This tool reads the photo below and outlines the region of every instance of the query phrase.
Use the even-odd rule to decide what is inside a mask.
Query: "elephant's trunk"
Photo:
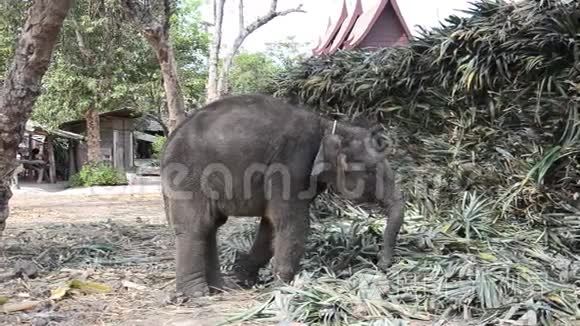
[[[394,174],[387,162],[380,168],[384,171],[377,176],[382,182],[377,182],[377,199],[379,203],[385,210],[387,217],[387,224],[383,234],[383,239],[384,245],[379,262],[381,267],[385,269],[391,265],[395,247],[400,229],[404,220],[404,200],[402,192],[395,180]]]

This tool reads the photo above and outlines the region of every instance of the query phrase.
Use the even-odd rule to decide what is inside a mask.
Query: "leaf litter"
[[[59,210],[54,213],[50,207],[44,210],[39,206],[40,200],[34,203],[34,212],[40,214],[27,222],[30,209],[21,203],[15,202],[17,214],[13,214],[1,241],[0,252],[0,274],[7,275],[0,283],[0,325],[28,324],[33,325],[92,325],[96,324],[119,325],[154,325],[187,322],[213,326],[213,319],[222,320],[221,315],[228,311],[236,311],[254,303],[256,294],[252,291],[241,292],[236,289],[214,297],[185,302],[174,296],[174,238],[169,226],[158,222],[163,213],[160,196],[155,194],[155,208],[142,211],[143,203],[133,198],[124,198],[121,209],[112,204],[97,209],[108,216],[117,215],[116,222],[108,219],[88,223],[84,216],[83,199],[71,198],[75,206],[71,208],[68,202],[62,204]],[[255,222],[242,219],[231,224],[234,230],[238,224]],[[220,233],[220,237],[227,237],[230,231],[226,227]],[[21,273],[26,265],[34,274]],[[71,223],[61,223],[63,219],[69,219]],[[54,220],[52,214],[59,215]]]
[[[510,2],[485,0],[474,2],[467,18],[450,16],[441,27],[423,33],[408,46],[374,51],[340,51],[331,57],[312,57],[279,76],[275,95],[293,98],[337,119],[364,119],[382,122],[388,139],[391,159],[407,196],[406,220],[397,245],[395,263],[385,274],[375,267],[386,217],[372,207],[357,206],[327,193],[314,202],[311,212],[312,226],[300,276],[284,287],[270,287],[271,265],[263,271],[257,288],[245,294],[246,304],[220,312],[230,313],[226,323],[337,325],[411,325],[423,323],[442,325],[451,321],[459,325],[575,325],[580,318],[580,150],[578,45],[580,32],[579,5],[576,1],[551,0]],[[4,249],[11,260],[33,261],[39,266],[44,285],[26,276],[8,281],[0,294],[19,302],[18,293],[28,293],[31,298],[51,296],[49,287],[75,279],[62,268],[92,270],[86,279],[113,287],[113,292],[73,296],[75,305],[92,302],[91,311],[103,314],[102,320],[118,321],[128,300],[137,300],[130,308],[135,314],[144,314],[160,303],[122,280],[146,286],[153,292],[168,288],[173,280],[172,235],[165,227],[142,224],[137,226],[98,222],[77,227],[68,225],[38,227],[13,236],[19,244]],[[220,253],[224,272],[230,272],[239,254],[250,247],[256,224],[236,224],[222,240]],[[135,291],[108,304],[123,308],[118,310],[98,306],[96,296],[111,298],[122,288]],[[218,298],[201,309],[219,306]],[[192,314],[192,305],[180,310]],[[59,313],[51,306],[43,310]],[[61,299],[58,305],[72,300]]]
[[[476,0],[463,17],[451,15],[439,27],[421,33],[406,46],[386,48],[375,51],[339,51],[331,56],[312,56],[277,77],[275,95],[308,105],[324,115],[361,124],[371,121],[382,122],[390,147],[389,158],[396,170],[407,199],[405,224],[396,248],[396,263],[384,274],[375,267],[385,216],[326,194],[315,204],[312,230],[303,272],[289,287],[277,289],[263,299],[268,304],[254,314],[256,320],[287,319],[314,325],[373,325],[387,319],[407,323],[426,318],[443,323],[452,319],[462,324],[490,324],[537,325],[577,324],[580,319],[580,111],[579,84],[580,2],[559,0],[510,2],[506,1]]]

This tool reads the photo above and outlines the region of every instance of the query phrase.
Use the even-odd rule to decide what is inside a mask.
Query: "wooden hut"
[[[55,143],[58,141],[73,144],[84,141],[84,136],[75,133],[53,128],[46,127],[30,119],[26,124],[22,142],[20,143],[18,152],[19,156],[18,158],[21,168],[18,170],[22,176],[35,179],[37,183],[42,183],[47,175],[50,183],[54,183],[58,180],[67,180],[73,172],[70,171],[70,161],[74,161],[74,157],[63,155],[56,156]],[[18,176],[14,177],[18,182]]]
[[[155,135],[164,135],[164,128],[157,122],[137,111],[127,108],[99,113],[101,160],[109,163],[118,170],[124,172],[132,172],[136,167],[136,160],[146,159],[151,159],[151,145],[155,140]],[[85,118],[67,122],[60,125],[61,129],[84,135],[87,133]],[[76,160],[75,165],[77,170],[88,160],[88,149],[85,143],[78,143],[73,149]]]
[[[141,115],[137,112],[130,109],[121,109],[99,114],[99,123],[101,143],[101,160],[107,162],[120,171],[126,171],[131,170],[134,166],[134,141],[135,119]],[[84,135],[87,134],[86,119],[80,119],[60,124],[60,129]],[[87,162],[88,158],[88,149],[85,143],[76,145],[72,150],[76,159],[75,166],[77,170]]]

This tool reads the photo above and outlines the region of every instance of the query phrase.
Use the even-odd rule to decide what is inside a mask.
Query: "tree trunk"
[[[95,109],[91,107],[86,111],[85,116],[87,135],[87,151],[88,163],[94,163],[102,161],[101,152],[100,120],[99,113]]]
[[[168,32],[161,29],[153,31],[148,31],[144,33],[147,40],[156,53],[157,59],[161,69],[168,111],[168,126],[169,132],[172,132],[175,128],[185,117],[185,105],[181,87],[179,82],[178,69],[173,48],[169,40]]]
[[[218,89],[219,69],[219,53],[221,48],[222,34],[223,12],[225,0],[214,0],[213,3],[214,28],[211,45],[209,53],[209,57],[208,80],[206,88],[206,103],[211,102],[219,97]]]
[[[16,166],[16,157],[18,146],[22,139],[26,122],[29,118],[35,102],[41,91],[41,80],[49,66],[54,46],[63,23],[71,4],[72,0],[35,0],[31,6],[17,46],[13,60],[2,89],[0,91],[0,235],[5,227],[5,222],[9,214],[9,200],[12,195],[10,188],[10,179]]]
[[[185,119],[185,104],[178,75],[178,69],[173,48],[170,41],[169,36],[171,8],[171,1],[167,0],[163,0],[163,6],[162,21],[159,21],[154,13],[150,3],[133,0],[121,0],[123,7],[133,23],[139,27],[148,42],[155,52],[161,70],[168,109],[168,126],[169,132],[172,132],[179,123]]]

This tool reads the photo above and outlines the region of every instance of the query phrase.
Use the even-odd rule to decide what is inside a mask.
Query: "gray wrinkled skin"
[[[190,297],[202,296],[222,287],[216,240],[217,229],[226,222],[229,216],[262,216],[256,238],[251,250],[237,263],[236,272],[241,281],[252,283],[257,278],[258,270],[274,258],[274,274],[281,281],[290,282],[298,270],[309,226],[308,215],[309,205],[321,191],[328,187],[339,194],[356,202],[375,202],[384,207],[389,218],[384,234],[384,247],[380,259],[380,266],[386,269],[390,265],[397,236],[403,220],[403,198],[384,154],[385,146],[376,135],[378,128],[366,129],[325,119],[311,112],[270,97],[259,95],[244,95],[224,98],[211,103],[185,120],[168,139],[161,161],[162,186],[167,216],[176,233],[176,290]]]

